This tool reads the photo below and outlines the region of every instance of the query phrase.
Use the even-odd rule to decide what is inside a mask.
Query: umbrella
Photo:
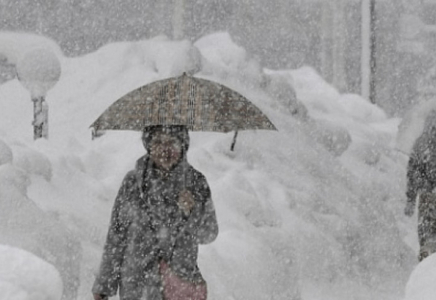
[[[134,90],[119,99],[103,112],[91,126],[95,133],[104,130],[133,130],[142,131],[146,126],[161,125],[183,125],[192,131],[204,131],[225,132],[236,131],[232,146],[233,150],[238,130],[255,130],[259,129],[272,130],[277,130],[272,123],[263,112],[242,95],[231,89],[215,82],[190,76],[185,73],[181,76],[169,78],[151,83]]]

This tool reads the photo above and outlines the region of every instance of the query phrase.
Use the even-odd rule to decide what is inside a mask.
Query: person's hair
[[[156,132],[162,132],[168,134],[177,138],[181,141],[184,154],[188,150],[189,146],[189,134],[186,126],[178,125],[172,125],[168,126],[160,125],[153,126],[148,126],[144,128],[142,135],[142,141],[144,146],[148,153],[150,153],[150,146],[152,138]]]

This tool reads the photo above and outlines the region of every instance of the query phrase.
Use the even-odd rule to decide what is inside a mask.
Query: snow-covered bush
[[[45,180],[50,181],[52,177],[52,166],[50,161],[47,156],[40,152],[26,147],[22,147],[18,146],[13,148],[14,154],[14,166],[18,167],[28,174],[33,175],[42,176]]]
[[[27,174],[21,169],[17,168],[10,164],[0,166],[0,181],[1,179],[0,185],[4,190],[9,189],[7,190],[12,190],[19,194],[23,196],[27,196],[27,189],[31,182]]]
[[[9,62],[16,64],[21,57],[27,52],[31,49],[39,48],[44,47],[49,49],[59,56],[63,55],[62,51],[59,45],[53,40],[45,36],[29,33],[22,32],[2,31],[0,34],[0,53],[7,57]]]
[[[352,141],[350,133],[344,128],[323,120],[319,120],[316,122],[310,122],[313,126],[313,130],[311,133],[315,140],[321,144],[331,153],[335,156],[340,156],[348,148]]]
[[[98,59],[93,61],[92,64],[99,63],[98,69],[103,68],[109,70],[114,66],[109,63],[113,58],[114,52],[117,52],[123,59],[121,64],[117,64],[117,68],[112,71],[124,71],[132,68],[136,69],[140,68],[144,71],[150,71],[158,73],[159,77],[164,78],[182,75],[183,72],[196,73],[201,69],[201,55],[196,47],[186,40],[180,41],[173,41],[165,36],[159,36],[150,40],[144,41],[140,41],[128,44],[124,43],[116,43],[104,46],[97,51]],[[147,82],[142,81],[144,85]]]
[[[12,163],[13,157],[12,151],[8,145],[2,140],[0,138],[0,166],[8,163]]]
[[[51,215],[43,211],[31,200],[27,197],[27,189],[31,182],[28,175],[22,169],[10,164],[0,166],[0,244],[5,244],[20,248],[30,252],[55,266],[59,272],[64,284],[64,299],[75,299],[78,291],[81,253],[81,247],[79,242],[73,234],[58,220]],[[31,156],[30,161],[38,165],[38,156]]]
[[[226,32],[217,32],[201,38],[193,44],[198,48],[202,56],[202,74],[209,76],[213,76],[222,80],[233,80],[253,86],[254,85],[258,86],[264,80],[260,64],[255,60],[251,58],[245,49],[234,43],[230,35]]]
[[[305,120],[308,118],[308,114],[307,109],[297,98],[297,96],[292,84],[293,79],[289,72],[284,72],[268,70],[265,70],[265,88],[269,95],[280,103],[282,108],[283,106],[293,116]]]
[[[48,263],[35,255],[21,249],[0,244],[0,299],[9,300],[60,300],[62,295],[63,286],[59,273],[54,266]]]
[[[365,122],[363,123],[379,122],[386,121],[387,117],[386,113],[379,107],[367,100],[358,95],[354,94],[343,94],[338,98],[338,102],[344,110],[347,115],[352,118],[356,121]]]

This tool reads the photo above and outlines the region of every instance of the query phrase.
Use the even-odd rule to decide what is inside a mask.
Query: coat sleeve
[[[195,200],[198,205],[197,209],[194,209],[187,223],[187,231],[194,236],[198,244],[207,244],[212,242],[216,239],[219,230],[214,206],[212,200],[210,188],[205,178],[202,174],[196,174],[195,179],[195,184],[193,189],[193,193]]]
[[[122,264],[124,252],[126,244],[126,235],[129,224],[129,220],[122,217],[122,210],[126,205],[130,190],[134,183],[134,175],[128,173],[124,179],[115,201],[112,211],[109,228],[103,251],[102,259],[98,273],[92,289],[93,293],[111,296],[116,295],[120,280],[120,269]]]

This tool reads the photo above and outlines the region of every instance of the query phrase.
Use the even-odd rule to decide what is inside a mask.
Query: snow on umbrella
[[[163,125],[182,125],[193,131],[207,131],[224,132],[261,129],[268,130],[277,130],[273,124],[262,111],[242,95],[222,85],[208,80],[191,77],[185,73],[181,76],[165,79],[148,84],[132,91],[119,99],[103,112],[91,126],[97,134],[100,130],[133,130],[142,131],[146,126]]]

